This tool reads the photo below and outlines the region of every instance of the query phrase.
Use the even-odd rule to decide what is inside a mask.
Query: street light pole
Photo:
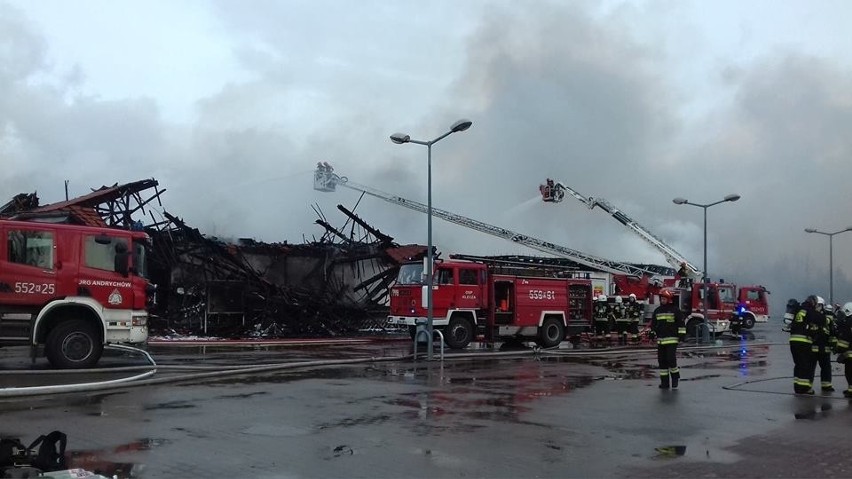
[[[833,299],[833,236],[848,231],[852,231],[852,225],[846,228],[832,233],[825,232],[812,228],[806,228],[804,232],[811,233],[821,234],[829,237],[829,267],[830,281],[829,304],[834,304]]]
[[[733,202],[740,199],[740,195],[736,194],[731,194],[726,196],[721,200],[707,204],[699,204],[690,202],[683,198],[678,197],[673,199],[674,203],[680,205],[685,204],[703,208],[704,225],[703,242],[704,249],[703,253],[704,259],[702,285],[702,299],[703,321],[704,327],[702,333],[702,343],[709,339],[709,327],[707,326],[708,318],[707,301],[709,276],[707,272],[707,209],[712,206],[726,202]]]
[[[397,144],[412,143],[427,146],[427,252],[426,279],[427,289],[427,331],[428,335],[427,348],[427,360],[433,360],[433,282],[433,253],[432,230],[432,180],[431,167],[432,145],[453,133],[465,131],[470,128],[472,124],[471,120],[462,119],[454,123],[447,132],[430,141],[425,141],[412,139],[408,134],[396,133],[390,136],[391,141]]]

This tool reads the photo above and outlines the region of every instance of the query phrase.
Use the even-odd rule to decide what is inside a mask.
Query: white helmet
[[[852,317],[852,302],[846,302],[841,309],[842,313],[847,317]]]
[[[623,300],[621,296],[620,295],[616,295],[618,296],[615,296],[615,303],[622,303]]]
[[[607,297],[604,295],[602,294],[597,297],[597,301],[601,302],[605,302],[607,301]]]
[[[817,296],[817,305],[825,305],[825,300],[821,296]]]
[[[825,311],[828,312],[834,312],[834,306],[830,304],[826,304],[824,308]]]
[[[634,293],[630,293],[628,297],[629,297],[630,300],[636,300],[636,295]]]

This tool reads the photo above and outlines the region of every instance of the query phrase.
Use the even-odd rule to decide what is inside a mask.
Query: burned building
[[[299,244],[257,242],[249,238],[231,240],[209,237],[163,208],[161,198],[164,192],[155,179],[148,179],[125,184],[101,187],[84,196],[42,206],[35,194],[19,194],[0,208],[0,217],[145,230],[153,240],[148,268],[152,281],[158,286],[156,303],[151,310],[151,331],[152,335],[187,334],[223,337],[326,337],[384,330],[389,289],[402,262],[423,258],[426,248],[419,245],[400,245],[343,206],[337,206],[346,218],[344,226],[336,229],[316,207],[323,233],[319,238]]]

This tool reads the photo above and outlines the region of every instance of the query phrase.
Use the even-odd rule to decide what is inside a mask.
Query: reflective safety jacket
[[[796,314],[790,326],[790,343],[799,343],[812,344],[821,326],[824,322],[824,317],[818,312],[814,308],[810,303],[804,302],[802,307]]]
[[[610,312],[610,318],[617,322],[629,322],[629,317],[627,316],[626,311],[623,305],[618,303],[614,303],[611,307]]]
[[[836,333],[836,327],[834,314],[829,312],[823,312],[819,315],[823,316],[814,339],[814,345],[822,347],[822,348],[835,347],[837,342]]]
[[[642,304],[634,301],[626,303],[626,316],[632,321],[639,321],[641,318],[643,310],[644,309]]]
[[[604,302],[600,302],[596,301],[594,305],[593,312],[593,316],[596,321],[607,321],[609,320],[608,316],[609,310],[608,304]]]
[[[839,312],[835,324],[836,324],[837,344],[837,361],[843,363],[852,356],[850,353],[850,344],[852,344],[852,318],[848,318],[841,312]]]
[[[685,337],[686,331],[683,312],[674,304],[665,304],[656,308],[652,316],[651,323],[651,327],[657,337],[657,345],[676,344]]]

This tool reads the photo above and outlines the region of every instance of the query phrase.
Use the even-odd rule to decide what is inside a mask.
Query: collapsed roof
[[[144,230],[151,236],[153,245],[149,268],[151,279],[158,287],[156,306],[152,309],[151,334],[179,333],[225,337],[325,337],[383,330],[387,311],[388,292],[401,263],[422,258],[427,249],[420,245],[400,245],[340,204],[338,208],[347,218],[343,227],[335,229],[318,208],[314,208],[320,218],[315,222],[324,228],[323,236],[303,244],[263,243],[247,238],[232,241],[206,236],[163,208],[159,183],[152,178],[119,185],[103,186],[83,196],[41,206],[36,194],[19,194],[0,208],[0,217],[34,221],[43,221]]]

